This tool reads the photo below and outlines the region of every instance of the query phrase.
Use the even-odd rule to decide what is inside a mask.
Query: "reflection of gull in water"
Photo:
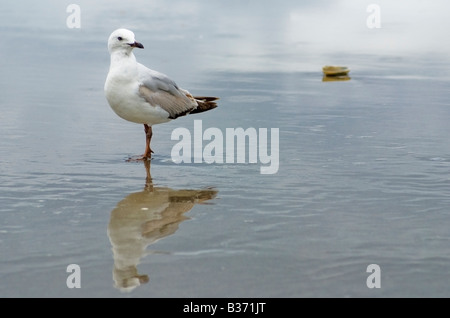
[[[150,174],[150,161],[144,161],[147,174],[146,186],[143,191],[129,194],[112,210],[108,230],[108,234],[112,246],[114,261],[113,277],[116,287],[124,291],[130,291],[140,285],[149,281],[149,276],[138,274],[137,265],[145,254],[147,246],[164,237],[173,234],[178,229],[178,225],[187,218],[184,214],[192,209],[195,204],[200,204],[215,197],[218,191],[212,189],[196,190],[175,190],[163,187],[154,187]]]

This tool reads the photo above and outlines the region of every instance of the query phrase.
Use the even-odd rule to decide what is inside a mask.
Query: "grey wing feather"
[[[177,84],[165,74],[152,70],[143,65],[138,62],[138,71],[140,79],[144,86],[152,90],[161,90],[166,91],[170,93],[175,96],[177,96],[181,93]]]
[[[169,113],[169,118],[173,119],[187,114],[196,109],[198,104],[194,98],[186,91],[178,87],[176,83],[164,74],[150,69],[141,64],[138,63],[138,68],[141,84],[139,91],[143,98],[151,105],[155,107],[158,106],[160,107]]]

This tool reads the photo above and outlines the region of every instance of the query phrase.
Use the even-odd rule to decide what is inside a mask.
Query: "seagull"
[[[133,52],[134,48],[144,49],[143,44],[136,42],[134,33],[126,29],[117,29],[110,34],[108,41],[108,49],[111,57],[109,70],[104,87],[106,98],[113,111],[120,117],[128,121],[144,125],[144,129],[146,137],[146,144],[144,154],[136,160],[144,160],[151,159],[152,150],[150,146],[152,135],[152,126],[158,124],[165,123],[184,115],[204,112],[217,107],[217,97],[193,96],[186,90],[179,87],[174,81],[164,74],[148,68],[142,64],[138,63]]]

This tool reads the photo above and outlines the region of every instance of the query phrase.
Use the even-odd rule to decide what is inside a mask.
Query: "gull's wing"
[[[139,92],[144,99],[151,105],[155,107],[158,106],[160,107],[169,113],[169,118],[174,119],[180,116],[186,115],[196,109],[198,105],[196,99],[188,92],[178,87],[176,83],[164,74],[158,72],[150,69],[139,63],[138,64],[138,70],[141,84],[139,88]]]

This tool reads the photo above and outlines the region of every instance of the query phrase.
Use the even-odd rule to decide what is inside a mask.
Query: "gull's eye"
[[[120,41],[124,40],[123,39],[123,38],[119,36],[117,39]]]

